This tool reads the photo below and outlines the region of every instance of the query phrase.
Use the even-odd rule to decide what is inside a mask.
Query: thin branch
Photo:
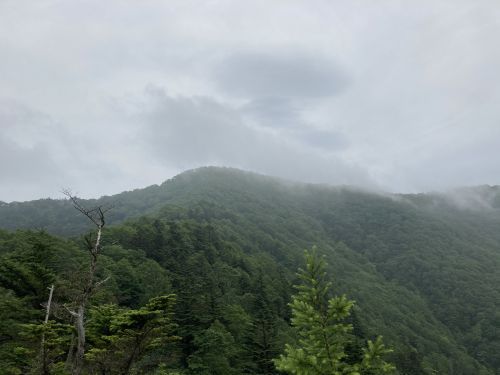
[[[109,276],[104,279],[100,281],[95,283],[94,285],[94,289],[98,288],[100,286],[108,281],[111,277],[112,276]]]
[[[63,305],[63,306],[68,312],[69,313],[74,317],[78,317],[80,315],[74,311],[70,310],[67,306]]]
[[[113,205],[105,206],[100,205],[93,208],[88,209],[81,205],[77,196],[72,194],[72,192],[68,189],[63,189],[62,193],[70,200],[74,207],[76,209],[90,220],[95,225],[99,228],[105,226],[105,214],[113,208]]]

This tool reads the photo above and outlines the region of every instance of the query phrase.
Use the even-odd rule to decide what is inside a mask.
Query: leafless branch
[[[105,214],[110,211],[113,207],[113,205],[105,206],[101,205],[91,208],[86,208],[79,202],[79,198],[75,195],[68,189],[63,189],[62,192],[72,203],[75,209],[76,209],[85,216],[95,225],[99,228],[105,226]]]
[[[75,209],[88,218],[96,227],[95,236],[91,233],[85,237],[85,243],[90,256],[89,270],[87,279],[84,283],[81,294],[77,300],[77,312],[70,310],[65,306],[66,310],[75,318],[75,325],[77,332],[77,347],[75,357],[73,361],[72,375],[80,375],[82,371],[85,351],[85,315],[88,301],[97,287],[108,281],[109,277],[99,282],[94,282],[97,266],[97,262],[101,247],[101,239],[103,227],[105,226],[105,215],[112,207],[99,206],[89,209],[84,207],[76,196],[72,194],[70,190],[66,189],[61,192],[71,201]]]
[[[69,309],[67,306],[63,305],[63,306],[68,312],[68,314],[69,312],[71,316],[75,317],[79,316],[77,315],[79,314],[74,311]]]
[[[97,288],[108,281],[109,280],[111,276],[109,276],[104,279],[100,281],[95,283],[94,286],[95,290]]]

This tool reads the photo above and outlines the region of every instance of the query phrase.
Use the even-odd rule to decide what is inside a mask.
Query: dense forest
[[[226,168],[202,168],[184,173],[160,185],[93,200],[80,200],[82,207],[110,207],[102,233],[101,250],[95,272],[96,286],[87,304],[85,359],[84,373],[107,374],[138,373],[177,374],[275,374],[285,350],[304,341],[296,327],[296,286],[301,284],[299,268],[304,268],[304,250],[315,247],[325,263],[326,279],[332,282],[325,299],[344,295],[355,302],[342,317],[342,324],[351,327],[346,333],[345,360],[353,365],[366,356],[366,342],[376,346],[378,334],[392,351],[384,357],[401,374],[500,374],[500,188],[487,186],[437,194],[399,195],[367,192],[352,188],[301,184]],[[75,345],[74,310],[89,270],[89,249],[95,239],[93,224],[67,200],[43,199],[29,202],[0,203],[0,370],[7,374],[42,373],[65,374]],[[50,286],[54,286],[49,320],[44,324]],[[360,373],[378,373],[367,368]]]

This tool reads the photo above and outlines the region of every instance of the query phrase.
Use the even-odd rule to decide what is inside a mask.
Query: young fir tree
[[[297,346],[286,344],[285,353],[274,361],[278,370],[297,375],[328,375],[347,374],[351,375],[370,374],[382,374],[391,373],[395,367],[384,361],[382,357],[391,351],[385,347],[380,336],[373,342],[369,340],[359,361],[355,363],[347,360],[346,348],[354,338],[351,334],[352,326],[344,321],[350,314],[354,301],[347,299],[346,295],[329,298],[329,290],[331,283],[325,280],[325,269],[326,263],[323,258],[317,256],[315,248],[310,252],[306,252],[306,270],[300,269],[298,275],[302,281],[302,285],[296,286],[298,293],[292,297],[290,305],[292,312],[292,324],[300,338]]]

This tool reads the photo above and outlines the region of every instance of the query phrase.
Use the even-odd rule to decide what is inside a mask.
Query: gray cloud
[[[328,151],[337,151],[341,149],[345,149],[349,143],[347,137],[339,132],[331,129],[319,129],[312,126],[302,117],[307,104],[301,103],[296,100],[292,100],[285,98],[268,97],[257,99],[247,103],[238,109],[242,117],[246,119],[260,127],[266,127],[273,128],[280,132],[284,137],[289,137],[304,145]]]
[[[0,185],[0,196],[15,199],[23,199],[24,196],[37,194],[40,198],[49,195],[54,191],[46,185],[49,180],[56,184],[66,180],[51,150],[51,139],[54,129],[49,117],[45,114],[22,105],[12,100],[2,100],[0,104],[0,125],[1,129],[0,138],[0,174],[2,181]]]
[[[140,121],[146,122],[145,134],[147,143],[153,145],[158,155],[183,167],[194,164],[227,162],[240,153],[242,144],[255,142],[254,136],[250,129],[242,125],[240,118],[237,113],[206,97],[199,97],[189,98],[181,97],[173,98],[158,90],[153,91],[149,90],[149,97],[152,101],[152,107],[146,112],[141,114]]]
[[[342,134],[338,132],[332,130],[312,129],[307,129],[303,130],[292,132],[292,135],[298,140],[309,146],[327,151],[337,151],[346,149],[349,145],[349,142],[346,137]]]
[[[262,126],[278,128],[290,128],[303,126],[303,122],[300,118],[303,107],[303,104],[299,104],[297,100],[293,100],[289,98],[281,97],[260,97],[247,102],[239,108],[241,113],[246,116],[255,121]]]
[[[417,190],[443,190],[458,186],[467,186],[482,185],[491,178],[490,176],[500,175],[500,166],[498,162],[498,158],[500,147],[500,129],[492,127],[487,135],[481,135],[479,129],[475,135],[481,139],[480,147],[475,140],[450,135],[452,134],[435,135],[435,137],[443,136],[449,138],[443,142],[455,143],[454,147],[437,149],[431,153],[422,148],[417,148],[415,152],[420,153],[419,158],[399,160],[397,169],[401,185],[406,184],[408,190],[415,186]]]
[[[15,143],[6,139],[0,138],[0,158],[2,162],[0,165],[0,173],[3,181],[2,186],[2,190],[14,189],[15,191],[21,184],[28,184],[35,181],[54,176],[58,170],[48,151],[48,148],[43,145],[37,145],[33,147],[27,148],[22,147]],[[33,186],[34,190],[37,187]]]
[[[142,113],[138,114],[138,121],[146,124],[142,132],[146,144],[152,147],[155,157],[175,168],[185,169],[207,164],[216,165],[233,166],[292,179],[314,182],[328,182],[341,184],[375,185],[363,169],[336,156],[331,155],[327,156],[301,146],[294,137],[288,138],[281,133],[275,134],[255,128],[246,123],[237,110],[205,97],[186,98],[182,97],[172,97],[159,90],[149,91],[150,103]]]
[[[11,100],[0,100],[0,174],[1,178],[0,195],[4,200],[25,200],[27,196],[32,198],[51,197],[60,197],[62,188],[73,188],[87,196],[116,192],[117,180],[124,178],[119,167],[109,162],[109,157],[103,157],[116,149],[107,130],[89,124],[85,128],[64,126],[45,113]],[[121,137],[115,137],[114,142],[119,141]]]
[[[0,0],[0,149],[2,181],[0,185],[0,200],[29,199],[47,195],[58,197],[62,186],[93,196],[158,183],[187,168],[210,164],[234,166],[290,178],[329,183],[376,184],[392,191],[416,191],[447,188],[455,185],[500,184],[499,150],[500,48],[496,37],[500,32],[500,8],[494,0],[424,0],[403,6],[391,0],[358,3],[323,0],[275,2],[260,0],[249,2],[222,1],[201,3],[191,0],[156,2],[77,0],[70,3],[54,0],[39,0],[35,6],[29,2]],[[152,90],[144,97],[144,87],[164,87],[167,94]]]
[[[346,87],[348,79],[346,74],[332,61],[318,56],[312,56],[303,51],[287,51],[279,50],[274,52],[239,53],[229,56],[216,68],[215,73],[216,84],[223,90],[232,95],[236,95],[248,98],[270,97],[285,98],[293,97],[298,98],[313,98],[329,96],[337,94]]]

